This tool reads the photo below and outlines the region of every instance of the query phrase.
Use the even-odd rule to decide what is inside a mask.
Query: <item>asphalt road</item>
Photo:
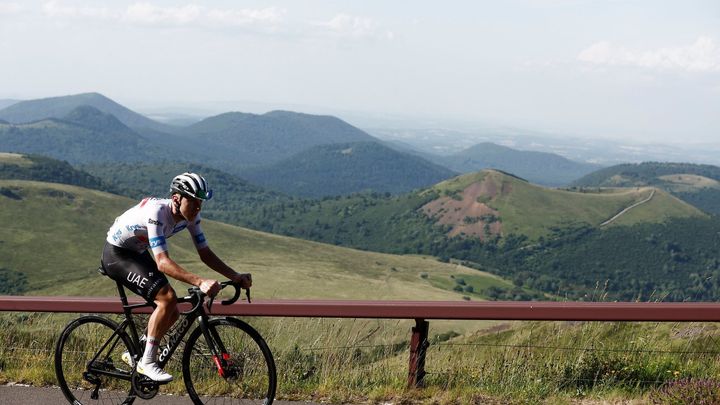
[[[59,388],[33,387],[13,385],[13,386],[5,385],[0,387],[0,404],[5,405],[38,405],[59,404],[68,403]],[[186,396],[176,396],[160,394],[151,400],[147,401],[137,398],[134,403],[137,404],[170,405],[191,405],[192,401]],[[320,405],[312,402],[273,401],[273,405]]]

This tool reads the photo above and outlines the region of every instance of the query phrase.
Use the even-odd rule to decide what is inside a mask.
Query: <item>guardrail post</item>
[[[419,388],[424,386],[424,378],[426,374],[425,369],[425,359],[426,351],[429,345],[428,338],[429,323],[423,319],[415,319],[416,326],[412,328],[412,334],[410,344],[409,374],[408,377],[408,388]]]

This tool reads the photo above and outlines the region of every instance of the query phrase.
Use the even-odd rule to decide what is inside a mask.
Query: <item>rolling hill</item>
[[[324,196],[353,192],[369,189],[387,191],[396,193],[431,184],[452,175],[450,171],[408,155],[402,155],[380,146],[356,148],[357,153],[348,155],[341,163],[335,155],[319,147],[338,143],[375,142],[375,138],[337,118],[282,111],[275,111],[260,115],[234,112],[211,117],[183,128],[164,126],[136,113],[97,93],[75,95],[19,102],[0,111],[0,137],[0,151],[41,154],[76,164],[112,164],[116,162],[194,162],[235,175],[242,175],[251,167],[259,169],[249,172],[263,184],[298,195]],[[374,165],[367,160],[375,157],[397,160],[397,164],[387,161],[382,165]],[[341,176],[336,179],[323,170],[336,170]],[[280,173],[283,179],[273,176]]]
[[[609,167],[589,174],[575,181],[572,185],[579,188],[596,187],[636,187],[651,186],[660,188],[697,207],[709,213],[716,215],[720,214],[720,167],[709,165],[682,163],[646,162],[638,164],[626,164]]]
[[[608,284],[607,294],[618,299],[634,299],[659,294],[670,300],[709,300],[719,297],[720,289],[713,285],[697,286],[690,275],[716,271],[713,256],[720,253],[717,243],[717,222],[692,206],[659,189],[650,187],[579,192],[544,188],[502,172],[488,170],[454,178],[427,189],[395,196],[367,193],[315,200],[297,200],[265,206],[248,217],[231,218],[238,224],[250,221],[262,230],[366,250],[406,254],[411,253],[432,255],[446,261],[460,260],[467,265],[513,279],[516,284],[574,299],[586,299],[600,285]],[[532,299],[506,290],[496,290],[491,295],[499,299]]]
[[[98,178],[87,173],[81,170],[76,169],[66,162],[57,160],[39,155],[24,155],[0,152],[0,179],[29,180],[41,181],[74,185],[97,190],[111,190],[113,189]]]
[[[418,299],[459,300],[464,295],[480,298],[483,290],[492,287],[511,287],[510,283],[499,278],[461,266],[440,263],[431,258],[412,256],[399,256],[359,251],[258,232],[206,220],[202,224],[213,249],[233,267],[254,273],[254,293],[260,297],[295,298]],[[10,198],[0,194],[0,218],[6,230],[0,237],[0,277],[24,279],[25,293],[51,295],[115,295],[114,284],[95,272],[107,229],[117,215],[137,202],[114,195],[72,186],[30,181],[0,180],[0,188],[12,191],[17,198]],[[200,262],[187,235],[180,234],[171,239],[171,253],[175,260],[193,271],[206,275],[210,274]],[[464,277],[466,284],[475,286],[474,292],[453,292],[455,283],[451,277]]]
[[[396,151],[376,142],[356,142],[314,146],[273,165],[243,171],[241,175],[256,184],[292,195],[310,197],[320,197],[334,195],[342,195],[364,191],[399,193],[406,192],[431,185],[455,175],[452,171],[415,156]]]
[[[63,119],[49,118],[22,124],[0,124],[0,150],[6,151],[46,155],[58,159],[74,163],[113,161],[140,161],[156,159],[164,153],[169,156],[160,146],[151,143],[123,124],[113,116],[88,106],[82,106],[70,111]]]
[[[98,93],[85,93],[80,94],[23,101],[11,104],[0,110],[0,119],[16,124],[28,123],[49,118],[63,118],[78,107],[85,106],[93,107],[102,112],[113,115],[124,124],[133,129],[149,129],[166,132],[172,132],[174,127],[154,121],[125,107]]]
[[[529,151],[521,151],[492,143],[484,142],[473,146],[455,154],[448,156],[434,158],[434,161],[461,173],[468,173],[475,172],[485,169],[496,169],[511,173],[534,183],[547,186],[564,186],[585,175],[599,169],[600,165],[576,162],[552,153]]]
[[[186,171],[201,173],[206,179],[214,190],[214,198],[203,205],[203,215],[207,218],[229,223],[239,223],[234,218],[245,218],[244,226],[259,228],[261,224],[256,224],[250,220],[258,210],[273,204],[290,202],[293,198],[283,194],[263,189],[233,175],[199,164],[175,162],[164,162],[160,163],[109,163],[82,165],[81,169],[101,179],[110,191],[116,192],[121,195],[133,198],[141,198],[145,196],[154,196],[163,197],[169,194],[169,181],[176,175]]]
[[[366,141],[375,141],[373,137],[335,117],[304,114],[285,111],[275,111],[260,115],[231,112],[212,117],[182,129],[177,134],[195,140],[201,140],[203,145],[214,153],[217,158],[232,161],[239,167],[247,167],[274,163],[314,146],[326,144]]]
[[[631,205],[644,201],[653,194],[648,202],[629,211],[614,221],[612,225],[630,225],[641,222],[662,222],[670,218],[703,217],[700,211],[660,190],[653,191],[651,187],[605,190],[598,192],[577,192],[540,187],[511,175],[493,170],[487,170],[477,173],[463,175],[438,184],[430,190],[442,196],[429,202],[422,208],[426,215],[435,219],[437,223],[450,227],[449,235],[473,235],[483,238],[513,234],[526,236],[532,240],[550,234],[553,229],[582,224],[597,227]]]
[[[578,192],[545,188],[499,171],[486,170],[449,179],[426,189],[395,196],[368,193],[316,200],[299,200],[271,205],[249,217],[235,219],[237,224],[252,220],[256,224],[268,224],[264,230],[365,249],[395,252],[421,252],[433,246],[443,245],[443,238],[477,239],[484,241],[498,240],[501,244],[506,237],[523,237],[530,243],[550,236],[558,230],[582,226],[596,228],[627,208],[639,203],[643,203],[629,210],[604,227],[625,226],[640,223],[662,223],[673,218],[707,218],[701,211],[661,190],[651,188],[603,190],[599,192]],[[433,254],[442,254],[441,250],[433,250]]]

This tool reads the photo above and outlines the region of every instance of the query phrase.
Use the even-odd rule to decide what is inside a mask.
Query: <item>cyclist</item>
[[[176,294],[168,282],[166,275],[183,282],[197,286],[209,296],[214,296],[220,289],[219,281],[209,278],[203,278],[186,270],[170,258],[166,239],[187,228],[201,260],[210,268],[246,288],[252,285],[251,274],[239,274],[227,265],[210,249],[200,226],[200,212],[203,202],[211,199],[212,193],[205,179],[198,174],[185,172],[172,179],[169,199],[146,198],[117,218],[108,232],[102,256],[102,263],[108,276],[149,301],[154,300],[156,307],[149,319],[144,354],[135,367],[138,372],[157,382],[169,382],[174,378],[157,365],[158,345],[163,336],[179,317]],[[124,360],[133,365],[128,353]],[[152,250],[155,260],[150,255],[148,248]]]

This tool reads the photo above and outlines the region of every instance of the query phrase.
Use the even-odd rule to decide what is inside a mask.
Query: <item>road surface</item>
[[[59,388],[45,387],[34,387],[15,385],[4,385],[0,387],[0,404],[5,405],[37,405],[62,404],[67,402]],[[160,394],[151,400],[146,401],[139,398],[135,400],[134,404],[171,405],[192,405],[190,398],[186,396],[182,396],[164,395]],[[272,405],[320,405],[312,402],[281,401],[274,401]]]

